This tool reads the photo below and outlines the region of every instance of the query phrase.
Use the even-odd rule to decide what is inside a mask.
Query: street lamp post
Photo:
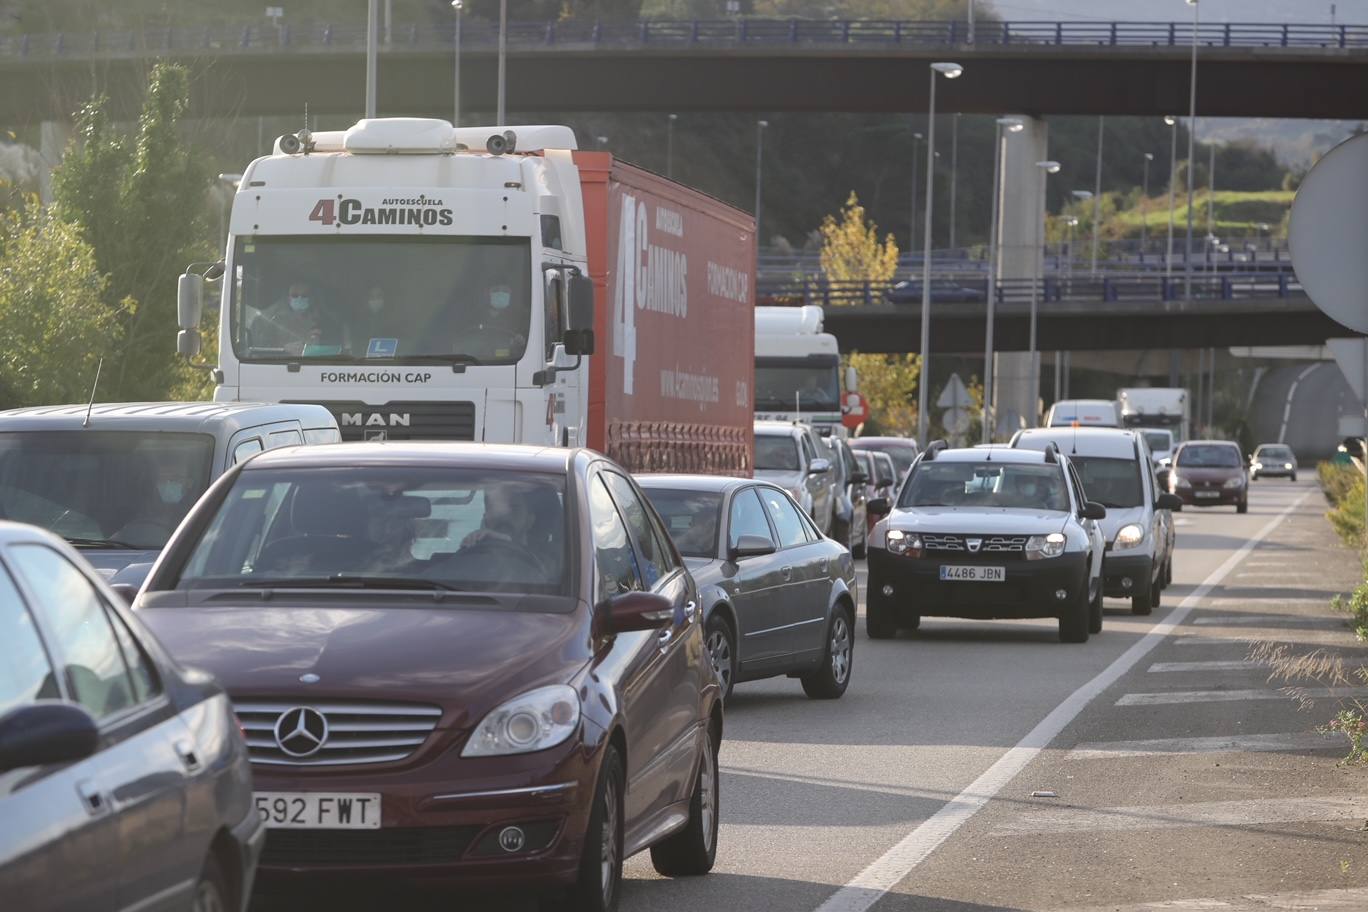
[[[961,114],[955,113],[952,119],[951,174],[950,184],[949,247],[952,251],[956,248],[957,183],[958,139],[958,130]]]
[[[929,361],[931,286],[931,238],[934,203],[934,155],[928,153],[926,172],[926,206],[923,243],[921,322],[920,354],[921,358],[918,392],[918,441],[921,446],[927,443],[929,395]],[[928,152],[934,150],[936,78],[939,74],[948,79],[955,79],[962,75],[963,69],[959,64],[948,62],[938,62],[930,64],[929,83],[928,130]]]
[[[913,152],[911,174],[911,206],[909,222],[909,241],[908,248],[909,255],[916,246],[916,225],[918,206],[918,177],[919,173],[918,160],[919,144],[924,138],[922,133],[913,132]]]
[[[497,101],[496,124],[501,127],[506,126],[506,57],[507,9],[507,0],[500,0],[499,11],[499,28],[497,48]]]
[[[1002,167],[1008,135],[1021,132],[1025,125],[1021,118],[1004,117],[996,119],[995,153],[988,259],[987,307],[985,342],[983,433],[983,443],[991,443],[995,420],[993,413],[994,377],[994,325],[1000,267],[999,229],[1002,194]]]
[[[376,117],[377,103],[377,84],[379,25],[379,0],[369,0],[366,40],[366,61],[364,109],[366,118],[370,119]]]
[[[756,161],[755,166],[756,174],[755,183],[756,187],[754,209],[756,224],[755,232],[757,248],[759,245],[761,234],[762,199],[762,177],[763,143],[764,130],[768,127],[768,122],[762,119],[756,121]]]
[[[674,126],[679,116],[672,113],[668,115],[667,124],[666,174],[667,178],[673,178],[673,144]]]
[[[1038,410],[1035,405],[1039,398],[1040,375],[1039,366],[1039,353],[1037,349],[1037,332],[1039,297],[1039,292],[1043,279],[1043,260],[1041,248],[1041,225],[1044,219],[1045,189],[1044,175],[1057,174],[1061,167],[1058,161],[1040,161],[1035,164],[1041,171],[1040,190],[1037,200],[1038,209],[1033,212],[1033,224],[1032,271],[1033,275],[1029,327],[1029,349],[1031,369],[1032,423],[1038,422]]]
[[[1147,250],[1147,218],[1150,164],[1154,159],[1153,153],[1145,152],[1143,159],[1143,166],[1141,212],[1142,223],[1141,234],[1141,251],[1142,259]]]
[[[1097,275],[1097,270],[1100,228],[1100,216],[1104,129],[1105,121],[1104,117],[1099,116],[1098,123],[1098,131],[1097,152],[1095,170],[1095,187],[1093,193],[1093,217],[1091,251],[1090,274],[1094,280]]]
[[[454,51],[454,74],[453,85],[454,89],[453,126],[459,128],[461,116],[461,99],[460,95],[461,71],[461,28],[463,4],[463,0],[451,0],[451,5],[454,15],[454,35],[453,39]]]
[[[1168,199],[1169,207],[1167,231],[1167,248],[1165,262],[1165,287],[1164,300],[1168,300],[1172,278],[1172,265],[1174,230],[1175,214],[1175,200],[1177,124],[1179,119],[1175,116],[1169,115],[1164,118],[1165,124],[1171,128],[1170,159],[1170,171],[1168,185]]]
[[[1070,194],[1081,203],[1095,199],[1095,195],[1092,191],[1084,190],[1074,190]],[[1095,206],[1092,218],[1092,230],[1095,237],[1097,229],[1096,223],[1097,213]],[[1095,263],[1090,273],[1090,278],[1095,279],[1096,275]]]
[[[1197,59],[1199,20],[1199,11],[1198,0],[1186,0],[1193,8],[1193,16],[1190,79],[1190,94],[1187,160],[1188,164],[1187,185],[1187,222],[1185,243],[1184,298],[1187,305],[1191,306],[1192,290],[1192,275],[1191,260],[1193,225],[1194,170],[1193,166],[1197,81]]]

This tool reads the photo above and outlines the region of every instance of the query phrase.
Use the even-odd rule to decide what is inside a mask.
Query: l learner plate
[[[998,582],[1005,582],[1005,567],[999,566],[984,566],[974,565],[964,566],[942,565],[939,569],[939,578],[943,581]]]
[[[255,805],[268,828],[333,829],[371,829],[380,827],[381,811],[381,796],[377,793],[277,792],[254,792]]]

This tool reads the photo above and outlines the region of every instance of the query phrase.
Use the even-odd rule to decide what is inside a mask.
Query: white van
[[[1098,427],[1119,428],[1123,426],[1119,404],[1113,400],[1089,399],[1075,399],[1056,402],[1048,411],[1045,422],[1045,427],[1070,427],[1076,424],[1081,427]]]

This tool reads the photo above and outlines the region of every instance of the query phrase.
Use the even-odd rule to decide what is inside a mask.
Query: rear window
[[[899,477],[906,473],[917,457],[918,451],[915,445],[909,442],[891,441],[861,441],[857,440],[851,444],[861,450],[886,453],[892,459]]]
[[[1069,457],[1079,473],[1086,497],[1109,508],[1126,508],[1140,506],[1143,502],[1143,492],[1139,463],[1134,460],[1081,456],[1074,455]]]
[[[670,535],[681,554],[690,557],[715,557],[717,549],[717,535],[722,497],[720,493],[645,487],[644,492],[664,521]]]
[[[797,444],[791,436],[756,436],[756,469],[764,470],[796,471],[801,468]]]
[[[248,471],[239,476],[189,557],[176,588],[296,587],[438,588],[465,591],[568,595],[570,587],[569,537],[562,476],[483,469],[369,466]]]
[[[1144,438],[1149,449],[1154,452],[1167,451],[1172,448],[1172,436],[1167,432],[1158,432],[1148,431],[1144,433]]]
[[[1237,468],[1241,466],[1240,453],[1232,446],[1214,445],[1187,445],[1180,450],[1177,459],[1177,465],[1195,468]]]

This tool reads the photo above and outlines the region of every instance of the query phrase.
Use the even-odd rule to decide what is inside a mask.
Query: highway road
[[[1339,443],[1338,420],[1341,415],[1355,414],[1360,407],[1357,398],[1334,361],[1294,363],[1274,368],[1262,376],[1255,391],[1251,409],[1252,427],[1258,442],[1281,442],[1289,444],[1304,465],[1313,464],[1313,458],[1331,455]]]
[[[1174,583],[1151,618],[1132,617],[1126,603],[1109,601],[1104,632],[1084,645],[1060,645],[1053,622],[979,622],[929,618],[918,633],[875,643],[860,634],[853,683],[842,701],[813,702],[787,678],[741,685],[728,708],[723,752],[723,821],[716,869],[706,877],[673,881],[656,876],[644,854],[628,861],[621,912],[715,909],[753,912],[945,912],[1192,909],[1368,908],[1368,868],[1363,823],[1368,814],[1361,773],[1335,767],[1343,746],[1311,731],[1332,713],[1326,699],[1304,712],[1268,682],[1266,669],[1244,662],[1248,640],[1268,637],[1364,655],[1327,602],[1358,579],[1356,555],[1339,545],[1323,517],[1324,501],[1307,476],[1298,483],[1271,481],[1255,486],[1247,516],[1224,509],[1181,512]],[[309,908],[522,909],[506,897],[409,895],[386,883],[370,896],[349,889],[311,893]]]

